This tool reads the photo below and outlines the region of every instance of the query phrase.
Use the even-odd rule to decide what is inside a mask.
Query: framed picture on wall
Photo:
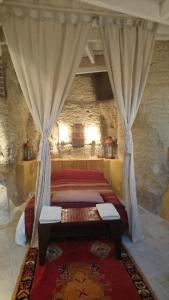
[[[77,123],[73,125],[72,128],[72,146],[75,147],[83,147],[84,145],[84,126],[82,124],[78,123]]]

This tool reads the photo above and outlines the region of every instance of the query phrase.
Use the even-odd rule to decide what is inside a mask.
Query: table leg
[[[117,259],[121,260],[121,222],[120,220],[115,222],[114,222],[111,224],[110,225],[111,239],[114,240],[115,248],[115,252]]]
[[[39,265],[41,266],[45,263],[46,251],[49,243],[50,237],[50,225],[43,224],[39,224],[38,227],[38,236],[39,252]]]
[[[115,248],[116,256],[120,261],[121,258],[121,235],[119,236],[120,235],[115,235],[114,240],[115,244]]]

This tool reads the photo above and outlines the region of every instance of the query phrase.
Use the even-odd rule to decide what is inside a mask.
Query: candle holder
[[[104,144],[104,157],[110,159],[114,158],[114,150],[113,152],[114,148],[113,150],[114,143],[113,138],[110,136],[109,136],[105,139]]]

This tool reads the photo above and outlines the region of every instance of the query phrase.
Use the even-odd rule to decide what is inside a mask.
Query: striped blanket
[[[65,208],[72,207],[82,207],[95,206],[98,201],[90,203],[87,201],[71,202],[67,202],[61,203],[57,201],[54,196],[59,191],[66,191],[69,193],[70,190],[85,190],[88,192],[92,190],[98,191],[102,197],[104,202],[109,202],[113,203],[116,207],[121,216],[122,222],[122,230],[123,232],[128,228],[127,215],[124,207],[117,197],[113,192],[111,187],[107,181],[104,177],[103,173],[99,172],[95,170],[77,169],[71,169],[67,170],[63,170],[55,171],[51,176],[51,205],[57,205],[61,206]],[[25,210],[25,230],[27,238],[31,237],[33,225],[34,217],[34,209],[35,197],[31,198]]]
[[[87,181],[82,183],[82,182],[72,181],[72,183],[64,183],[56,182],[58,183],[53,183],[51,187],[51,192],[54,192],[58,190],[69,190],[67,189],[76,190],[95,190],[101,192],[112,192],[112,190],[109,184],[105,182],[98,182],[92,183],[87,182]]]

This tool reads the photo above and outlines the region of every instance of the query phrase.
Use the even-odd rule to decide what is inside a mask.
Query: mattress
[[[126,211],[124,205],[120,201],[105,178],[103,173],[95,170],[77,169],[70,169],[66,170],[62,170],[56,171],[51,174],[51,205],[56,205],[64,207],[62,208],[85,207],[93,207],[98,203],[96,198],[96,201],[89,202],[88,198],[86,195],[86,199],[84,199],[84,193],[87,195],[92,191],[97,191],[102,198],[104,203],[105,202],[113,203],[120,215],[122,227],[121,226],[122,233],[128,230],[128,223]],[[25,221],[25,231],[27,239],[30,239],[32,232],[34,219],[34,215],[35,197],[32,197],[28,203],[27,208],[26,206],[24,215]],[[79,201],[74,202],[69,200],[69,202],[65,201],[60,202],[53,196],[58,193],[56,192],[63,191],[67,193],[70,193],[70,189],[72,191],[78,190],[83,192],[83,200],[81,201],[79,195]]]

